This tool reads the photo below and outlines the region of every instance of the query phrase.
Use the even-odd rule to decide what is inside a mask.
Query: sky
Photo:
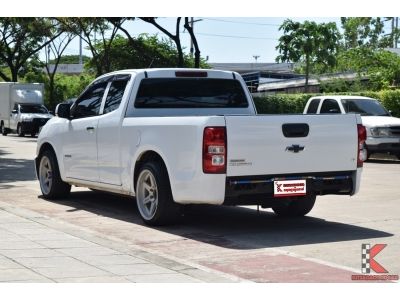
[[[213,63],[243,63],[256,62],[254,56],[258,56],[257,62],[262,63],[268,63],[275,62],[275,59],[278,54],[275,48],[278,44],[278,40],[282,32],[279,31],[279,27],[286,18],[282,17],[195,17],[196,22],[194,28],[200,49],[202,58],[208,57],[208,62]],[[160,37],[166,37],[163,33],[159,31],[152,25],[142,21],[139,18],[134,21],[130,21],[126,26],[132,36],[138,35],[144,33],[154,34],[158,33]],[[325,18],[291,18],[292,20],[302,22],[306,20],[314,21],[318,23],[336,22],[340,30],[340,17],[327,17]],[[158,18],[157,22],[174,33],[176,18],[167,17],[165,18]],[[183,31],[183,19],[181,35],[183,48],[186,48],[184,52],[189,52],[190,46],[190,38],[188,33]],[[79,42],[76,38],[67,48],[65,54],[79,54]],[[90,52],[84,49],[84,54],[90,56]],[[388,21],[385,28],[389,29],[390,25]]]
[[[392,15],[399,12],[400,5],[398,0],[365,0],[361,1],[339,0],[332,2],[326,2],[319,0],[290,0],[280,1],[254,0],[250,2],[230,0],[203,0],[199,1],[171,0],[148,0],[144,1],[130,0],[70,0],[66,1],[42,0],[18,0],[18,11],[12,1],[3,2],[0,16],[42,16],[46,17],[63,16],[89,17],[104,16],[115,17],[136,15],[141,16],[165,16],[158,18],[158,23],[174,32],[176,16],[200,15],[194,19],[202,19],[193,26],[200,48],[202,57],[208,57],[211,63],[255,63],[254,56],[259,56],[258,62],[274,62],[278,54],[275,49],[281,34],[278,29],[285,19],[289,18],[295,21],[335,22],[340,30],[340,16],[383,16]],[[158,32],[161,38],[165,36],[153,26],[138,19],[129,24],[127,28],[132,35],[144,33],[154,34]],[[75,55],[79,54],[79,41],[77,37],[68,47],[65,54]],[[190,41],[188,33],[181,33],[183,46],[189,53]],[[90,55],[89,50],[84,50],[84,54]],[[389,30],[390,24],[385,24]]]

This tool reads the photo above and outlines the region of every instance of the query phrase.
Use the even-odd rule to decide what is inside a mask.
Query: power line
[[[203,18],[203,19],[212,21],[221,22],[229,23],[244,24],[250,25],[267,26],[273,26],[277,27],[281,26],[277,24],[265,23],[250,22],[234,21],[221,19],[209,18]]]
[[[196,32],[196,35],[211,36],[219,37],[230,38],[247,39],[264,40],[269,40],[278,41],[278,39],[270,38],[254,37],[244,36],[228,35],[214,34],[206,33]]]

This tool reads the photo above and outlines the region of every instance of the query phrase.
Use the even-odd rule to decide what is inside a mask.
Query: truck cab
[[[331,95],[311,97],[307,103],[304,110],[304,114],[361,114],[362,124],[366,127],[367,135],[365,153],[367,159],[374,153],[388,153],[396,156],[400,160],[400,118],[393,117],[390,112],[386,110],[380,102],[376,99],[361,96]]]
[[[23,103],[15,103],[12,111],[10,117],[10,130],[16,132],[19,136],[23,136],[26,134],[30,134],[33,138],[40,130],[52,116],[44,105],[39,104]]]

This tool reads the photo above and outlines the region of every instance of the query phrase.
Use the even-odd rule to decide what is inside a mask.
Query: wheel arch
[[[40,161],[41,156],[43,152],[47,150],[52,151],[55,156],[56,157],[59,168],[60,168],[60,164],[58,160],[57,154],[53,146],[48,142],[44,142],[44,143],[40,145],[39,151],[37,152],[37,156],[35,159],[35,169],[37,177],[38,177],[38,173]]]
[[[162,155],[158,152],[154,150],[144,150],[144,151],[140,153],[140,154],[136,160],[133,172],[133,188],[136,193],[136,184],[138,177],[139,173],[138,175],[139,170],[144,163],[146,162],[153,161],[157,161],[163,164],[167,172],[169,180],[170,180],[170,172],[165,160]],[[172,185],[171,188],[172,190]]]

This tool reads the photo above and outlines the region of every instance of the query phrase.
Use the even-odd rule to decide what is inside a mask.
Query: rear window
[[[136,108],[229,108],[241,108],[248,107],[247,99],[243,89],[239,81],[231,79],[192,78],[148,78],[141,81],[135,103]]]

